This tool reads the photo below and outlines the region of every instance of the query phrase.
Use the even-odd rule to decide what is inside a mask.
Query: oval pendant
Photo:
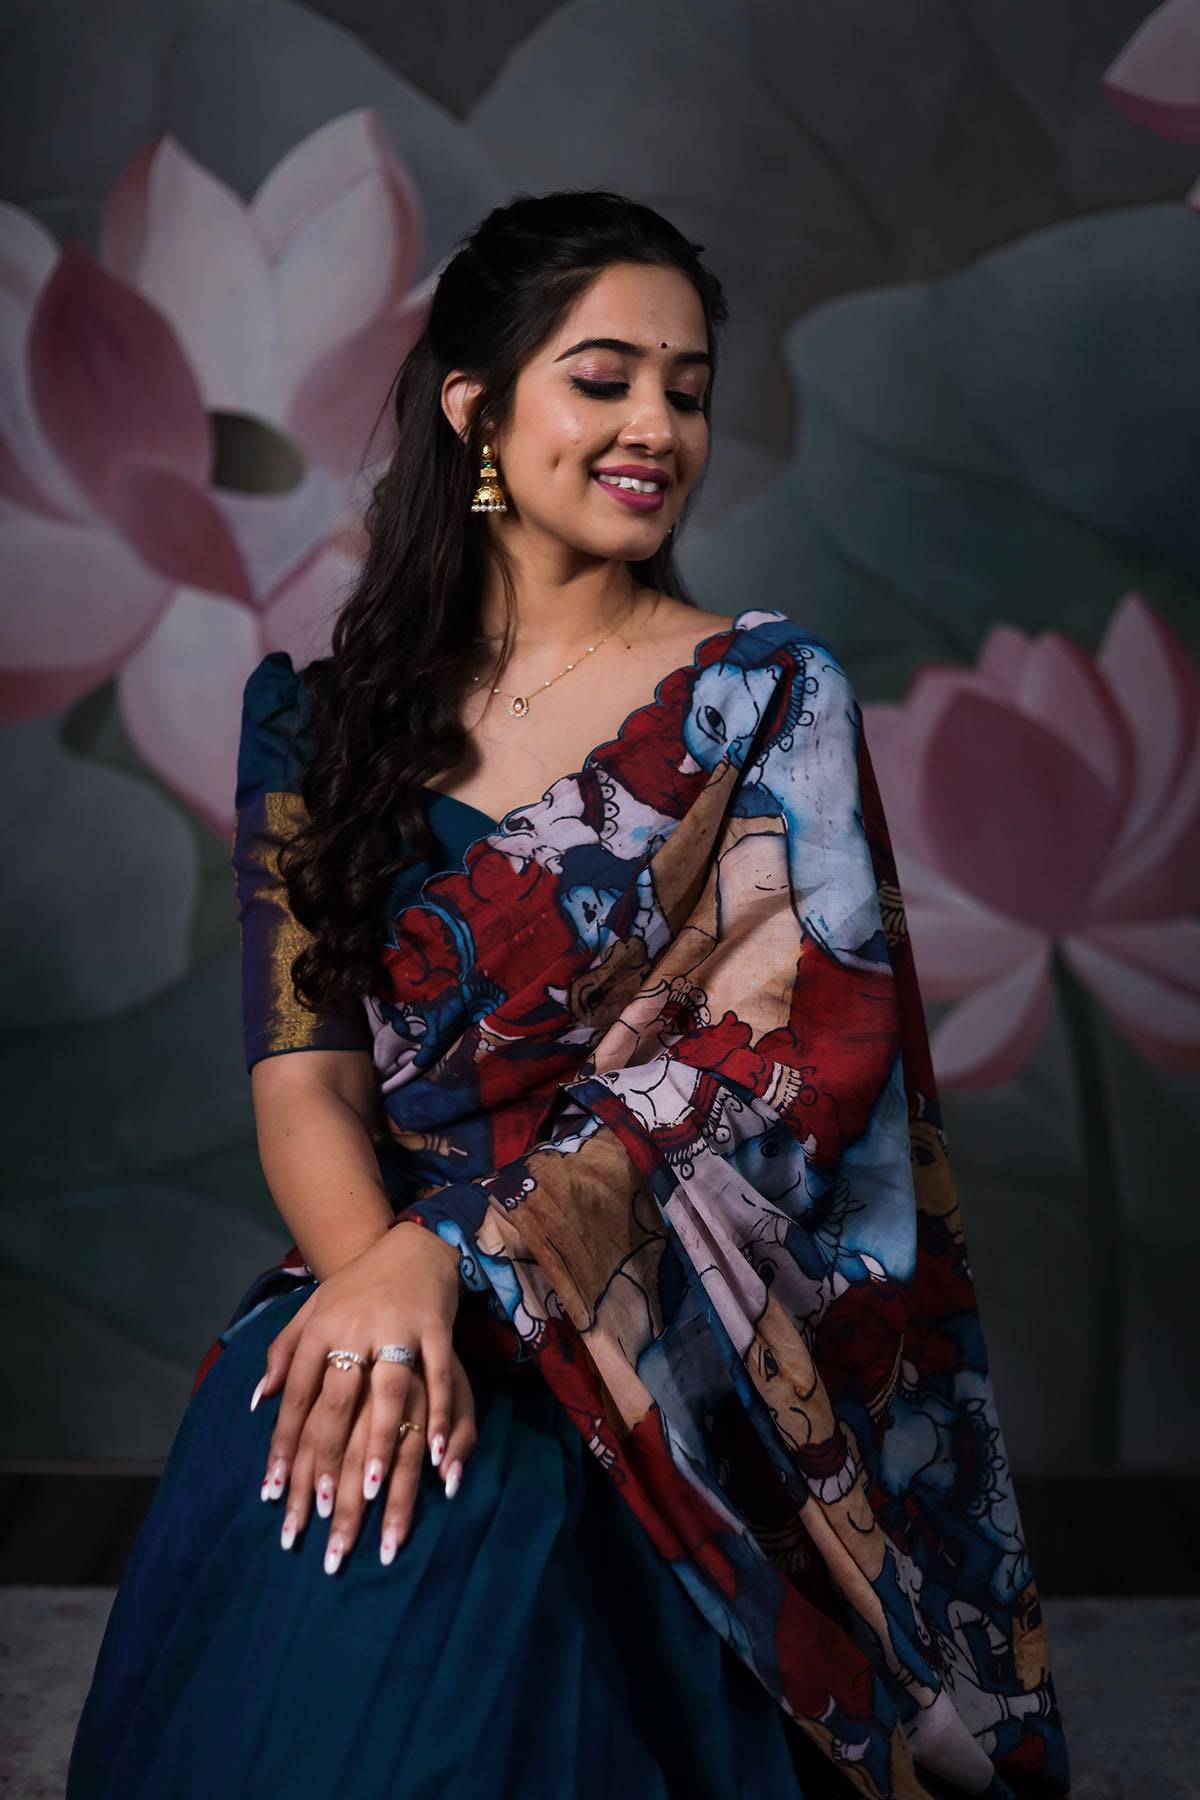
[[[517,695],[512,698],[508,710],[513,717],[524,717],[529,711],[529,701],[524,697]]]

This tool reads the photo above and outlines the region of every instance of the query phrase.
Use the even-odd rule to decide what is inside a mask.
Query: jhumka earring
[[[492,446],[485,442],[482,446],[482,463],[479,482],[470,507],[473,512],[507,512],[507,502],[492,460]]]

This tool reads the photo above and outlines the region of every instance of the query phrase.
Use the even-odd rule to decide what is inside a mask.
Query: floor
[[[1043,1599],[1053,1666],[1073,1760],[1072,1800],[1200,1800],[1200,1598]],[[112,1588],[0,1586],[0,1792],[6,1800],[62,1800],[71,1739],[112,1598]]]

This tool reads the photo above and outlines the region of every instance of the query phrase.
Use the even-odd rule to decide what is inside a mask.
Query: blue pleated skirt
[[[244,1316],[188,1405],[112,1609],[72,1751],[66,1800],[495,1800],[840,1800],[852,1791],[700,1614],[530,1362],[503,1372],[463,1358],[474,1387],[478,1442],[452,1501],[426,1459],[409,1536],[387,1568],[378,1561],[382,1500],[366,1505],[360,1537],[334,1577],[322,1569],[328,1523],[315,1515],[291,1552],[279,1548],[282,1502],[261,1502],[260,1489],[279,1397],[248,1407],[269,1343],[313,1290],[310,1282]]]

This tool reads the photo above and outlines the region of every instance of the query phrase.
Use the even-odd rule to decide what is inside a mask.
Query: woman
[[[324,658],[297,672],[285,654],[268,655],[246,685],[234,849],[242,925],[246,1045],[264,1172],[295,1243],[250,1289],[205,1362],[114,1607],[72,1756],[68,1800],[298,1795],[343,1800],[558,1800],[1066,1794],[1067,1762],[1034,1584],[1003,1452],[891,853],[852,689],[833,652],[760,596],[733,618],[697,613],[673,568],[671,542],[707,460],[722,291],[686,239],[653,211],[602,191],[520,198],[488,217],[441,273],[425,331],[398,373],[395,453],[372,498],[367,556]]]

